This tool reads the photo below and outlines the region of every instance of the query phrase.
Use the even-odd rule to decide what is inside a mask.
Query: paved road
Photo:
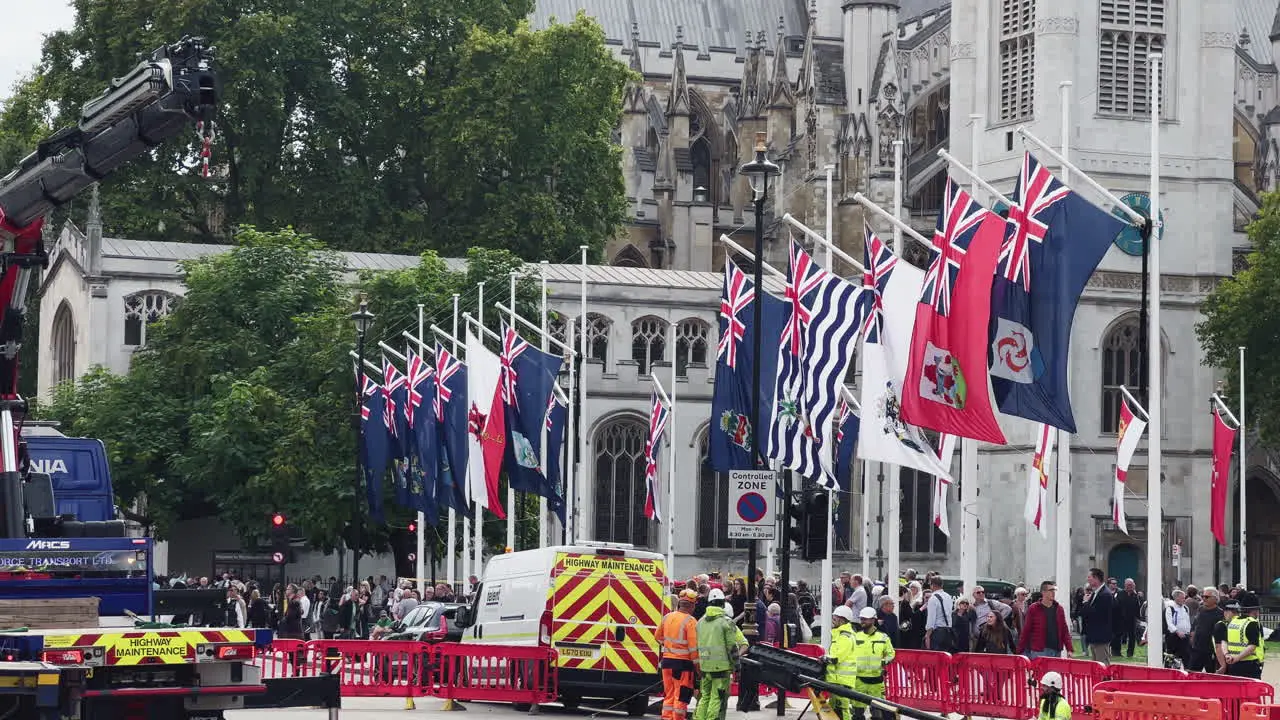
[[[344,708],[340,713],[341,720],[382,720],[394,717],[418,720],[425,718],[436,720],[475,720],[480,717],[489,720],[530,720],[530,713],[514,711],[509,705],[467,703],[466,715],[442,711],[443,701],[429,698],[417,700],[415,710],[406,711],[404,700],[355,698],[344,701]],[[328,712],[321,710],[256,710],[229,712],[226,716],[227,720],[325,720]],[[624,712],[601,712],[584,708],[572,712],[556,706],[545,706],[535,718],[541,717],[550,720],[627,720]],[[769,708],[759,713],[747,714],[730,710],[726,720],[771,720],[776,717],[774,708]],[[805,703],[793,700],[789,705],[786,716],[787,720],[797,720]],[[650,720],[656,720],[656,714],[645,716]],[[811,712],[806,714],[807,719],[815,717]]]

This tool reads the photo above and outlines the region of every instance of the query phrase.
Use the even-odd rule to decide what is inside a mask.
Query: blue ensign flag
[[[444,507],[451,507],[461,513],[469,512],[465,491],[468,459],[467,413],[468,407],[466,366],[437,342],[436,349],[436,396],[434,400],[438,423],[440,471],[436,495],[438,504]]]
[[[549,503],[560,519],[563,528],[566,521],[566,505],[564,501],[567,491],[568,480],[562,469],[561,455],[565,446],[568,412],[567,405],[554,395],[548,407],[547,422],[548,431],[547,438],[548,466],[548,476],[557,490],[557,497],[554,503],[549,498]]]
[[[1026,153],[1016,186],[993,287],[989,356],[993,389],[1001,412],[1076,433],[1068,386],[1068,350],[1075,310],[1088,280],[1125,224],[1122,220],[1102,210],[1067,188],[1030,154]]]
[[[846,505],[851,502],[852,495],[851,491],[855,452],[860,428],[860,417],[846,400],[842,400],[837,423],[835,463],[835,477],[838,487],[838,502]],[[848,525],[851,514],[848,510],[835,512],[835,529],[838,537],[847,538],[849,530]]]
[[[513,490],[532,493],[548,499],[549,506],[560,498],[555,482],[547,479],[541,471],[542,433],[545,426],[548,403],[563,362],[561,358],[542,351],[521,338],[512,327],[503,327],[500,388],[505,406],[507,434],[504,464],[510,486]]]
[[[364,476],[369,513],[373,520],[381,523],[384,519],[382,482],[391,458],[390,450],[389,433],[383,416],[386,405],[386,396],[379,390],[368,395],[364,402],[361,421],[362,427],[361,460]]]
[[[440,484],[440,442],[439,425],[434,408],[435,388],[435,378],[433,374],[417,386],[423,402],[414,410],[414,424],[412,432],[414,457],[420,473],[417,477],[421,488],[410,483],[411,494],[418,509],[425,513],[429,522],[434,525],[439,518],[437,494]]]

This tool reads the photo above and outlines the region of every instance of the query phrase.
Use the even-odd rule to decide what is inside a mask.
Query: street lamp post
[[[754,283],[756,296],[753,302],[753,350],[756,360],[753,364],[750,432],[752,452],[757,469],[766,466],[759,433],[761,426],[761,364],[759,360],[764,352],[762,330],[763,316],[762,309],[764,249],[764,208],[769,188],[770,177],[780,174],[780,168],[768,159],[766,143],[767,133],[757,132],[755,136],[754,160],[740,167],[740,173],[748,177],[754,196],[755,231],[754,240]],[[755,582],[757,569],[757,541],[751,541],[748,550],[748,568],[746,586],[749,607],[754,608],[756,600]],[[743,681],[741,689],[746,698],[740,698],[739,708],[753,709],[758,704],[757,683]],[[744,628],[745,634],[754,642],[757,637],[757,629],[754,620],[754,612],[749,612]]]
[[[361,459],[363,440],[363,426],[361,420],[361,408],[365,383],[365,365],[364,354],[366,333],[375,316],[368,309],[367,295],[361,294],[357,311],[352,313],[350,317],[355,325],[357,336],[357,367],[354,420],[356,428],[356,453],[355,492],[353,518],[354,542],[353,552],[352,573],[357,585],[359,581],[359,564],[362,529],[362,497],[363,484]]]

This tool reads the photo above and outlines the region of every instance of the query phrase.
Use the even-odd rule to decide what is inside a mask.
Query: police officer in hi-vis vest
[[[1233,676],[1260,679],[1264,660],[1263,632],[1258,617],[1260,610],[1258,599],[1252,592],[1243,592],[1224,607],[1225,617],[1215,630],[1215,643],[1218,649],[1219,667],[1218,672]]]

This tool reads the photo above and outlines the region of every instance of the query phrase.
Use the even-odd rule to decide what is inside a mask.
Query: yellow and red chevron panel
[[[558,665],[563,668],[607,670],[622,672],[656,673],[658,660],[656,632],[664,611],[662,579],[665,575],[661,563],[641,558],[611,557],[578,553],[561,553],[556,562],[548,603],[553,619],[552,642],[558,653]]]
[[[45,651],[62,649],[103,650],[100,664],[111,666],[182,664],[195,662],[195,650],[198,645],[211,644],[255,644],[257,632],[232,629],[193,629],[113,632],[44,635],[43,640]]]

